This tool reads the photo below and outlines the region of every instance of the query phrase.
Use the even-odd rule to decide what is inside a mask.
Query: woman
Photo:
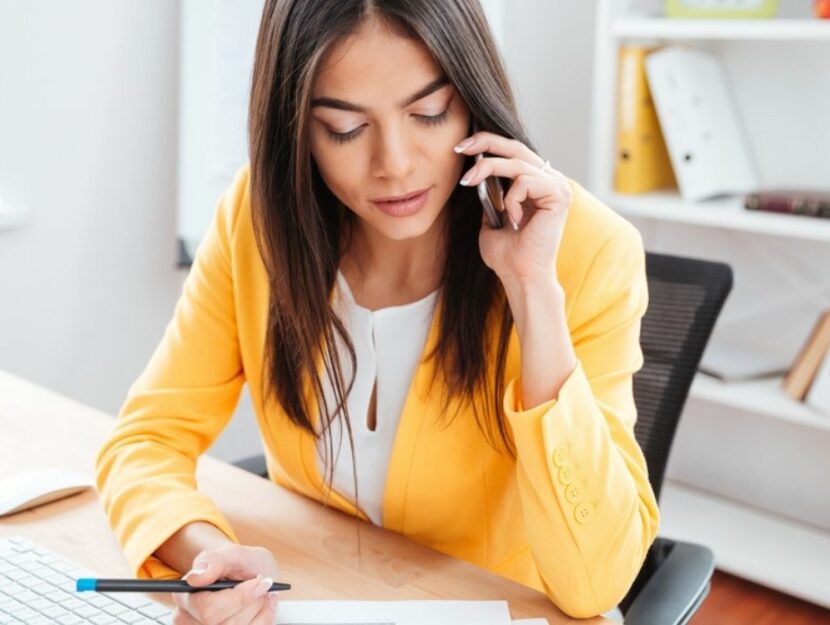
[[[262,548],[236,545],[233,531],[210,500],[195,491],[194,464],[230,419],[243,383],[248,381],[273,481],[547,593],[568,614],[586,618],[611,608],[625,595],[656,533],[659,516],[641,452],[633,436],[632,374],[640,367],[639,324],[647,303],[643,248],[636,230],[536,154],[518,119],[510,88],[477,0],[270,0],[265,4],[256,51],[249,122],[251,160],[222,197],[212,226],[203,241],[171,323],[146,369],[129,393],[115,430],[98,457],[98,486],[110,520],[137,575],[162,577],[184,572],[195,587],[222,577],[249,580],[232,590],[179,597],[176,622],[271,623],[276,606],[265,590],[277,571],[273,556]],[[474,186],[492,174],[508,181],[506,228],[489,228]]]

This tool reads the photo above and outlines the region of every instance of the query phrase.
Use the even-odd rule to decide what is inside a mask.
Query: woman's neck
[[[340,270],[346,279],[357,303],[371,310],[410,303],[421,299],[438,288],[441,283],[445,264],[446,242],[443,235],[444,225],[443,212],[429,230],[419,237],[400,241],[392,240],[356,219],[349,246],[341,258]]]

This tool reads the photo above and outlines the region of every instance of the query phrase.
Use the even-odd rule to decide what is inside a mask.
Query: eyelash
[[[438,126],[445,122],[448,116],[449,108],[439,114],[434,116],[418,115],[414,116],[422,123],[429,126]],[[337,133],[327,130],[330,137],[336,142],[341,144],[346,143],[356,138],[362,132],[362,126],[347,133]]]

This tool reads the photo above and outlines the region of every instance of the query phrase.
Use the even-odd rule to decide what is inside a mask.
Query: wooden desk
[[[276,556],[284,578],[293,584],[290,599],[365,599],[382,600],[429,599],[508,600],[513,618],[546,617],[551,625],[570,623],[611,623],[601,618],[584,621],[572,619],[557,610],[543,594],[467,563],[429,549],[402,536],[353,519],[223,462],[204,456],[198,466],[198,487],[214,499],[228,518],[243,543],[268,547]],[[110,416],[0,371],[0,479],[22,470],[51,467],[93,471],[94,457],[114,422]],[[0,520],[0,536],[20,535],[77,561],[104,577],[131,576],[94,492],[89,492]],[[357,531],[361,540],[361,554],[357,547]]]

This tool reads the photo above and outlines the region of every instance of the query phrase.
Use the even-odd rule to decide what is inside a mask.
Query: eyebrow
[[[311,108],[320,107],[325,107],[361,113],[366,113],[366,108],[359,105],[335,98],[322,97],[313,99],[311,103]],[[425,86],[399,104],[401,108],[408,106],[438,90],[450,82],[447,76],[442,75]]]

